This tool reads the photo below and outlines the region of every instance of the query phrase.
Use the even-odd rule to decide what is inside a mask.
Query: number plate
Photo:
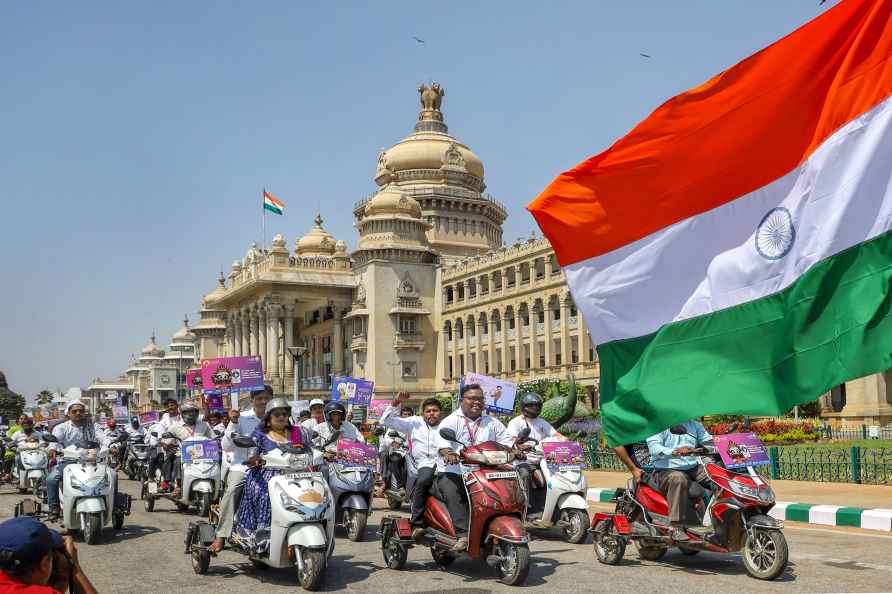
[[[517,478],[518,476],[517,472],[513,471],[507,471],[505,472],[494,472],[485,474],[486,478],[491,480],[494,479],[500,479]]]
[[[285,475],[284,474],[284,478],[291,480],[310,479],[315,479],[322,480],[323,476],[321,472],[301,472],[299,473],[293,473]]]
[[[157,483],[148,483],[148,492],[151,494],[156,494],[158,491],[158,487]]]

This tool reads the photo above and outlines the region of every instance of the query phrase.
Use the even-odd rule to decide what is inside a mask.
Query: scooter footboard
[[[291,526],[288,530],[286,540],[289,547],[296,546],[307,548],[326,548],[328,544],[326,531],[321,523],[305,523]]]
[[[503,515],[493,519],[489,524],[485,541],[493,539],[503,540],[515,543],[525,543],[530,540],[524,529],[522,522],[519,517]]]

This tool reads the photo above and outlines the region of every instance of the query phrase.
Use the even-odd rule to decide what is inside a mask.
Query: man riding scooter
[[[226,480],[226,489],[220,503],[216,537],[209,548],[213,554],[223,550],[226,540],[232,535],[234,516],[243,492],[248,462],[247,449],[236,446],[232,439],[237,436],[250,437],[266,414],[266,407],[273,394],[272,388],[265,385],[263,389],[252,392],[252,410],[236,416],[235,420],[230,414],[231,423],[227,427],[221,442],[222,450],[233,455]]]
[[[689,540],[685,527],[685,506],[687,502],[690,481],[700,482],[707,478],[702,466],[698,464],[696,456],[692,455],[695,449],[714,439],[697,420],[690,420],[678,425],[674,426],[648,438],[647,444],[654,469],[653,479],[666,496],[669,508],[669,518],[672,528],[671,536],[677,543]]]
[[[530,431],[528,437],[536,442],[519,444],[518,448],[526,452],[526,459],[514,461],[514,466],[517,471],[524,489],[528,502],[532,502],[532,475],[541,460],[541,456],[531,451],[534,447],[531,443],[538,443],[548,439],[554,441],[566,441],[565,437],[557,432],[549,422],[539,417],[543,404],[543,399],[539,394],[530,392],[525,394],[521,398],[521,415],[511,420],[507,426],[507,430],[512,439],[516,440],[521,432],[528,427]],[[532,507],[530,518],[541,514],[541,507],[544,502],[536,502],[540,504]]]
[[[465,384],[461,390],[460,408],[449,415],[441,422],[439,429],[450,429],[456,433],[457,442],[450,442],[437,433],[437,445],[440,456],[437,462],[437,489],[444,499],[456,530],[457,539],[452,552],[461,552],[467,549],[468,544],[469,506],[459,464],[459,453],[462,448],[461,444],[474,445],[488,441],[495,441],[509,448],[513,447],[514,441],[503,424],[496,417],[482,416],[485,403],[484,392],[479,384]],[[518,450],[515,454],[521,458],[526,457]]]
[[[205,422],[198,419],[199,413],[199,408],[192,402],[188,402],[182,406],[180,410],[182,421],[181,423],[177,423],[170,427],[169,432],[181,442],[192,437],[204,437],[208,439],[214,439],[215,435],[213,429]],[[178,482],[172,494],[174,498],[180,497],[181,482],[182,478],[181,474],[182,470],[181,466],[176,459],[173,464],[174,468],[174,479]]]
[[[316,425],[325,422],[324,412],[325,402],[319,398],[311,400],[309,409],[310,413],[310,418],[301,422],[301,427],[306,430],[314,430]]]
[[[422,416],[396,417],[396,410],[406,410],[402,406],[409,397],[409,392],[399,392],[381,417],[381,423],[386,427],[392,428],[408,436],[411,454],[418,470],[412,492],[411,517],[411,524],[413,528],[413,537],[417,538],[424,533],[423,524],[424,505],[434,482],[436,468],[439,457],[438,448],[438,433],[442,410],[439,401],[431,397],[421,404]]]
[[[401,489],[404,489],[406,484],[406,466],[404,460],[400,460],[394,463],[390,460],[391,447],[394,437],[390,434],[391,432],[384,430],[379,438],[379,465],[381,478],[385,491],[390,488],[394,478]],[[404,405],[399,409],[399,417],[404,419],[414,416],[414,412],[411,407]],[[397,398],[404,394],[406,399],[409,396],[408,392],[401,392],[397,394]],[[381,429],[384,429],[384,424],[382,419],[381,424]],[[399,433],[403,433],[401,430],[395,430]]]

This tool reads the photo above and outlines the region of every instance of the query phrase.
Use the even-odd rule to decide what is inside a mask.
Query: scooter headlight
[[[728,483],[730,490],[736,495],[750,499],[768,503],[775,500],[770,488],[747,485],[735,480],[730,480]]]

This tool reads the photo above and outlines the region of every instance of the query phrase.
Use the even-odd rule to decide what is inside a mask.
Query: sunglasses
[[[287,411],[275,410],[277,411],[272,411],[269,416],[276,417],[285,417],[289,416]]]
[[[476,404],[483,403],[484,403],[485,399],[485,398],[481,396],[482,397],[465,397],[465,400],[469,400],[468,401]]]
[[[71,409],[68,414],[71,415],[82,415],[84,414],[84,410],[82,409]]]

